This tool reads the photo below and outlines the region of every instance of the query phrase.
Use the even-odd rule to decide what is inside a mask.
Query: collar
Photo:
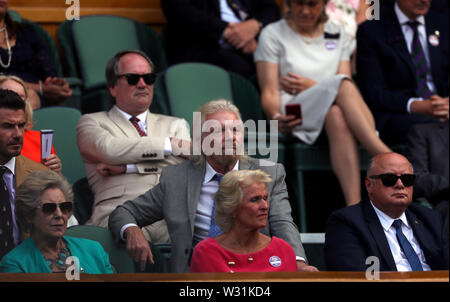
[[[394,6],[394,9],[398,20],[401,25],[405,25],[407,22],[412,21],[416,21],[420,24],[418,25],[425,25],[425,18],[424,16],[420,16],[415,20],[411,20],[403,13],[399,7],[397,1]]]
[[[15,171],[16,157],[13,157],[4,165],[3,166],[9,169],[13,175],[15,175]]]
[[[146,123],[147,120],[148,110],[147,110],[142,113],[136,116],[141,122]],[[133,116],[129,114],[122,110],[116,105],[114,105],[118,112],[121,113],[128,121]]]
[[[404,213],[398,218],[394,219],[389,216],[374,206],[374,205],[371,200],[370,203],[374,209],[384,230],[387,232],[391,227],[394,221],[398,219],[400,219],[406,227],[410,228],[405,213]]]
[[[215,175],[215,174],[220,172],[215,171],[210,164],[206,161],[206,168],[203,184],[209,183]],[[233,171],[235,171],[239,169],[239,160],[238,160],[232,170]]]

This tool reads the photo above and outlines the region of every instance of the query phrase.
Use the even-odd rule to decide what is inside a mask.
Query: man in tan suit
[[[25,157],[20,155],[22,149],[25,123],[25,103],[19,95],[12,91],[0,89],[0,187],[0,258],[23,240],[27,235],[21,232],[19,226],[15,218],[14,206],[15,190],[23,181],[26,176],[36,171],[48,169],[46,167]]]
[[[109,111],[82,115],[77,127],[77,142],[84,162],[88,180],[95,197],[92,216],[86,224],[107,227],[109,215],[115,208],[127,200],[133,199],[158,184],[161,171],[164,166],[180,163],[184,159],[174,154],[182,154],[181,145],[189,150],[190,138],[188,126],[185,120],[168,116],[150,113],[149,108],[153,98],[153,86],[156,76],[152,71],[153,65],[150,59],[141,51],[120,51],[108,63],[106,69],[106,78],[110,93],[115,101],[113,108]],[[165,222],[161,221],[143,230],[149,241],[156,242],[168,242],[169,238]]]

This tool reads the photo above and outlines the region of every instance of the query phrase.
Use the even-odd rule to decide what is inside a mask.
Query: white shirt
[[[376,208],[371,201],[371,204],[375,211],[379,219],[382,226],[388,242],[394,261],[399,272],[404,271],[412,271],[411,267],[398,242],[396,235],[396,230],[392,223],[397,219],[391,218],[383,212]],[[420,260],[422,266],[425,272],[432,269],[429,266],[425,261],[425,257],[423,252],[418,242],[414,236],[413,230],[409,224],[404,212],[399,218],[402,222],[402,231],[405,236],[411,244],[414,250],[418,256]]]
[[[401,26],[402,31],[406,42],[409,53],[411,53],[411,46],[414,34],[413,29],[407,24],[410,20],[401,10],[396,1],[394,8],[397,18]],[[424,16],[420,16],[415,20],[410,21],[418,21],[418,31],[419,39],[423,49],[428,66],[430,67],[429,53],[427,39],[426,35],[425,18]],[[427,76],[427,85],[429,89],[432,93],[436,91],[432,78],[431,72],[428,72],[426,78]],[[421,101],[423,98],[411,98],[407,104],[407,111],[410,112],[410,106],[413,101]]]
[[[16,157],[12,157],[4,166],[10,170],[4,173],[3,178],[6,184],[7,188],[9,192],[13,224],[13,240],[15,245],[18,245],[20,242],[20,229],[18,223],[16,219],[15,210],[15,202],[14,204],[15,196],[15,171]]]
[[[194,245],[204,239],[208,237],[210,227],[212,210],[214,202],[214,196],[219,188],[219,182],[213,178],[217,173],[206,161],[206,169],[205,174],[200,193],[199,201],[197,207],[196,216],[194,226]],[[235,165],[232,170],[234,171],[238,170],[239,164],[239,160]]]
[[[138,124],[141,130],[147,134],[148,136],[147,129],[147,119],[148,111],[146,111],[136,116],[139,120]],[[164,153],[166,156],[171,154],[172,153],[172,149],[169,137],[166,137],[165,140]],[[131,173],[135,173],[139,172],[135,164],[127,164],[126,167],[126,172],[127,174]],[[132,116],[119,108],[116,104],[115,106],[119,113],[123,115],[125,119],[129,120]]]
[[[226,0],[220,0],[220,5],[221,19],[226,22],[231,23],[237,23],[242,21],[235,15],[233,11],[229,6]]]

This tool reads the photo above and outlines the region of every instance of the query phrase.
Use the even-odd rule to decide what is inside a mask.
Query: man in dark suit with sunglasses
[[[180,163],[183,159],[175,154],[183,155],[179,146],[190,147],[190,135],[186,120],[149,112],[153,97],[153,85],[157,77],[153,72],[153,64],[145,53],[135,50],[126,50],[118,53],[109,60],[106,69],[106,78],[110,93],[115,103],[110,111],[86,114],[81,117],[77,127],[77,141],[85,166],[88,182],[94,194],[94,202],[92,215],[86,224],[106,227],[110,213],[118,206],[127,200],[135,198],[158,183],[161,171],[164,166]],[[150,241],[164,242],[169,240],[165,223],[161,221],[152,226],[148,227],[144,231]]]
[[[449,267],[449,255],[448,244],[442,239],[442,222],[439,213],[420,205],[412,204],[413,185],[415,178],[411,163],[403,156],[396,153],[383,153],[374,157],[369,165],[365,182],[369,200],[364,200],[358,204],[334,212],[330,217],[327,223],[325,245],[325,257],[328,270],[363,271],[369,270],[382,271],[445,270]]]

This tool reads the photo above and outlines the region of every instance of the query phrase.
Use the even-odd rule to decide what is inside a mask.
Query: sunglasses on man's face
[[[55,212],[58,206],[63,214],[69,214],[72,209],[72,202],[63,202],[63,203],[56,204],[58,203],[43,203],[43,204],[39,206],[44,214],[51,214]]]
[[[391,173],[387,173],[385,174],[373,175],[369,176],[369,178],[374,179],[381,179],[383,185],[389,187],[393,186],[397,183],[398,179],[400,179],[404,186],[408,187],[414,185],[415,179],[415,175],[413,174],[402,174],[399,176],[395,174]]]
[[[154,73],[140,74],[131,73],[127,73],[129,74],[125,74],[117,75],[117,78],[125,77],[125,78],[127,82],[130,86],[136,86],[139,81],[141,77],[147,85],[152,85],[155,83],[156,79],[156,74]]]

